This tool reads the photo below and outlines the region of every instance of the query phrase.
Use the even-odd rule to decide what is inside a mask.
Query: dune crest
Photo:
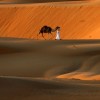
[[[90,1],[88,2],[93,1],[100,1],[98,0],[0,0],[0,3],[10,3],[17,4],[15,3],[19,4],[22,3],[20,4],[27,3],[43,3],[48,2],[46,3],[55,2],[65,2],[68,1],[66,2],[70,1],[68,2],[72,1],[70,2],[74,1],[73,2],[86,1]]]

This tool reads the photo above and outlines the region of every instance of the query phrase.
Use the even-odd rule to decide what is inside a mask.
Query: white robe
[[[60,40],[60,33],[57,29],[56,36],[56,40]]]

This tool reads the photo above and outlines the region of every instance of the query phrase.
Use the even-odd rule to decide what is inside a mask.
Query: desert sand
[[[99,100],[100,98],[100,0],[79,0],[78,1],[74,0],[62,0],[64,1],[58,0],[43,0],[0,0],[0,100]],[[62,40],[58,41],[54,40],[55,38],[55,33],[53,33],[53,37],[49,41],[46,34],[45,37],[47,40],[43,41],[43,37],[39,36],[39,40],[36,40],[40,29],[43,25],[48,25],[55,29],[56,25],[61,27],[61,36]]]
[[[54,99],[61,100],[99,100],[100,98],[100,45],[100,40],[61,40],[63,41],[47,40],[46,41],[40,40],[21,39],[13,38],[0,38],[0,98],[3,100],[34,100],[32,99],[39,100],[56,100]]]
[[[71,1],[68,1],[64,0],[64,2],[62,2],[59,0],[54,0],[56,1],[54,2],[46,2],[43,0],[25,0],[26,2],[30,2],[28,3],[24,3],[24,0],[20,0],[18,3],[19,0],[15,0],[15,2],[12,0],[3,0],[1,1],[0,10],[0,37],[10,37],[27,38],[36,39],[38,34],[41,27],[45,25],[51,26],[53,28],[57,27],[55,26],[60,26],[61,28],[61,38],[64,39],[99,39],[100,37],[100,14],[100,1],[96,0],[92,1],[94,0]],[[55,33],[54,31],[52,39],[56,38],[55,37]],[[42,39],[41,35],[39,38]],[[21,2],[24,4],[19,4]],[[47,38],[47,35],[44,36]],[[10,3],[10,4],[8,3],[9,1]],[[36,1],[37,3],[34,2]],[[3,4],[1,3],[4,2]],[[40,1],[42,2],[39,2]]]

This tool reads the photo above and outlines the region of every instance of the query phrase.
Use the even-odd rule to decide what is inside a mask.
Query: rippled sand
[[[41,100],[56,100],[54,99],[61,100],[76,100],[74,99],[81,100],[99,100],[100,98],[100,67],[99,69],[100,63],[100,40],[75,40],[49,41],[33,40],[27,39],[7,38],[0,38],[0,98],[3,100],[34,100],[32,99]]]
[[[0,0],[0,37],[6,37],[4,38],[0,38],[0,100],[99,100],[100,98],[100,40],[65,40],[68,39],[100,39],[100,0],[82,0],[77,1],[63,0],[64,2],[60,0],[45,0]],[[55,29],[56,25],[61,27],[61,38],[64,40],[59,41],[55,41],[55,32],[50,40],[42,41],[43,37],[39,36],[39,40],[37,40],[37,35],[40,29],[44,25],[48,25]],[[48,39],[46,34],[44,38]],[[22,38],[28,38],[26,39],[20,39]]]
[[[100,1],[96,2],[95,0],[91,2],[87,0],[77,1],[68,1],[64,0],[64,2],[63,2],[60,0],[54,0],[57,2],[51,2],[52,0],[48,3],[49,2],[44,2],[48,0],[38,0],[40,1],[35,0],[2,0],[3,4],[0,4],[0,37],[9,37],[28,38],[37,39],[37,34],[38,34],[41,27],[45,25],[51,26],[53,29],[57,26],[60,26],[61,28],[61,38],[64,39],[99,39],[100,37],[100,14]],[[54,40],[55,38],[55,33],[53,33],[53,35],[52,39]],[[39,38],[39,39],[43,39],[40,35]],[[46,36],[45,34],[45,38],[48,38],[47,34]],[[28,2],[26,3],[24,3],[24,1]],[[9,1],[10,3],[10,4],[8,3]],[[21,3],[21,4],[18,3],[22,2]]]

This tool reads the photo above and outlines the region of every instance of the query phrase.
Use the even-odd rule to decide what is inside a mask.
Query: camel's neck
[[[56,29],[52,29],[52,32],[54,32],[58,30],[55,28]]]

